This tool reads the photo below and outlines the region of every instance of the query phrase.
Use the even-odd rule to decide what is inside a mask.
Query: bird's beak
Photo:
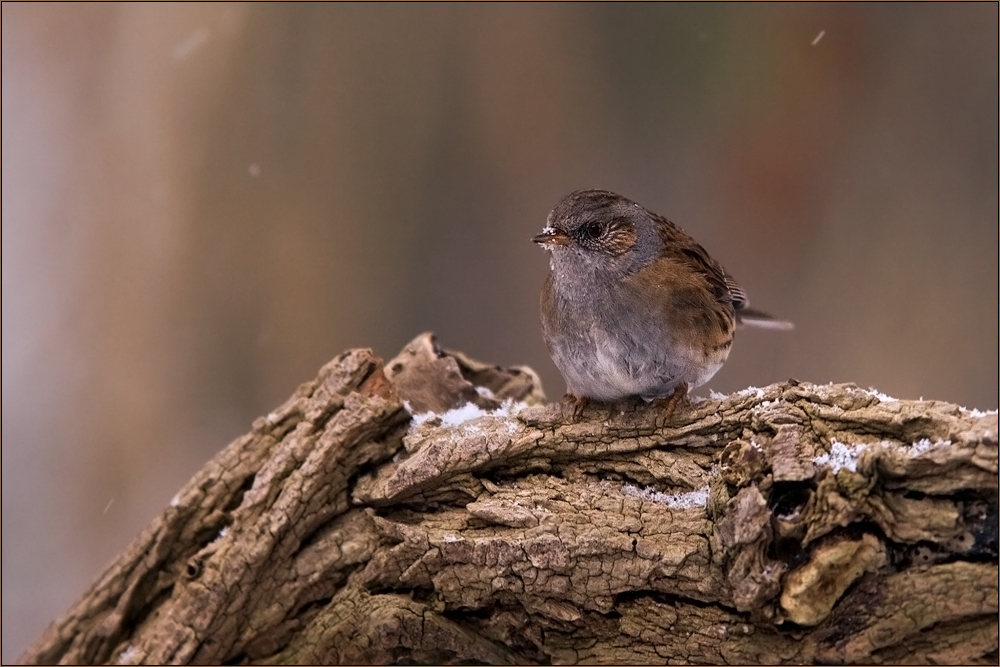
[[[550,227],[545,227],[541,233],[533,237],[532,241],[543,246],[566,245],[570,243],[570,237],[563,231]]]

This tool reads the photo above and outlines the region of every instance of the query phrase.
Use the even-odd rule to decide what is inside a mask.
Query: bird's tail
[[[736,311],[737,324],[743,326],[758,328],[777,330],[790,330],[794,329],[794,323],[787,321],[778,319],[767,313],[751,308],[744,308]]]

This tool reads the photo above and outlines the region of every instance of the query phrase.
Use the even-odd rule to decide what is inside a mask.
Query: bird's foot
[[[562,401],[563,405],[567,405],[572,409],[571,418],[573,422],[579,421],[582,416],[584,410],[591,401],[585,396],[577,396],[567,392],[563,397]]]
[[[672,418],[678,407],[688,408],[691,404],[688,392],[688,387],[687,383],[682,382],[674,389],[672,393],[664,397],[656,399],[653,402],[656,408],[664,412],[667,420]]]

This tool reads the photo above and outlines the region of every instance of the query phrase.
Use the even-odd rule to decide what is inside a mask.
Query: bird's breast
[[[672,305],[644,299],[627,285],[619,285],[617,289],[577,283],[568,289],[560,289],[557,275],[547,287],[550,291],[547,305],[543,294],[543,332],[553,360],[564,376],[570,393],[600,400],[615,400],[632,394],[649,398],[668,395],[682,381],[693,387],[702,385],[716,373],[728,355],[728,349],[713,349],[697,334],[698,326],[684,327],[695,322],[691,315],[702,315],[702,309],[679,310]]]

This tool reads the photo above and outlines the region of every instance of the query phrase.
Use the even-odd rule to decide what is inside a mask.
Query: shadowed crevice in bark
[[[997,652],[997,416],[939,402],[895,400],[851,385],[814,385],[794,381],[698,401],[669,417],[645,404],[591,405],[579,415],[559,404],[546,405],[536,375],[527,368],[497,368],[439,348],[426,333],[385,364],[366,350],[347,351],[208,463],[60,620],[54,622],[22,659],[34,663],[641,663],[671,661],[724,663],[867,662],[995,663]]]

